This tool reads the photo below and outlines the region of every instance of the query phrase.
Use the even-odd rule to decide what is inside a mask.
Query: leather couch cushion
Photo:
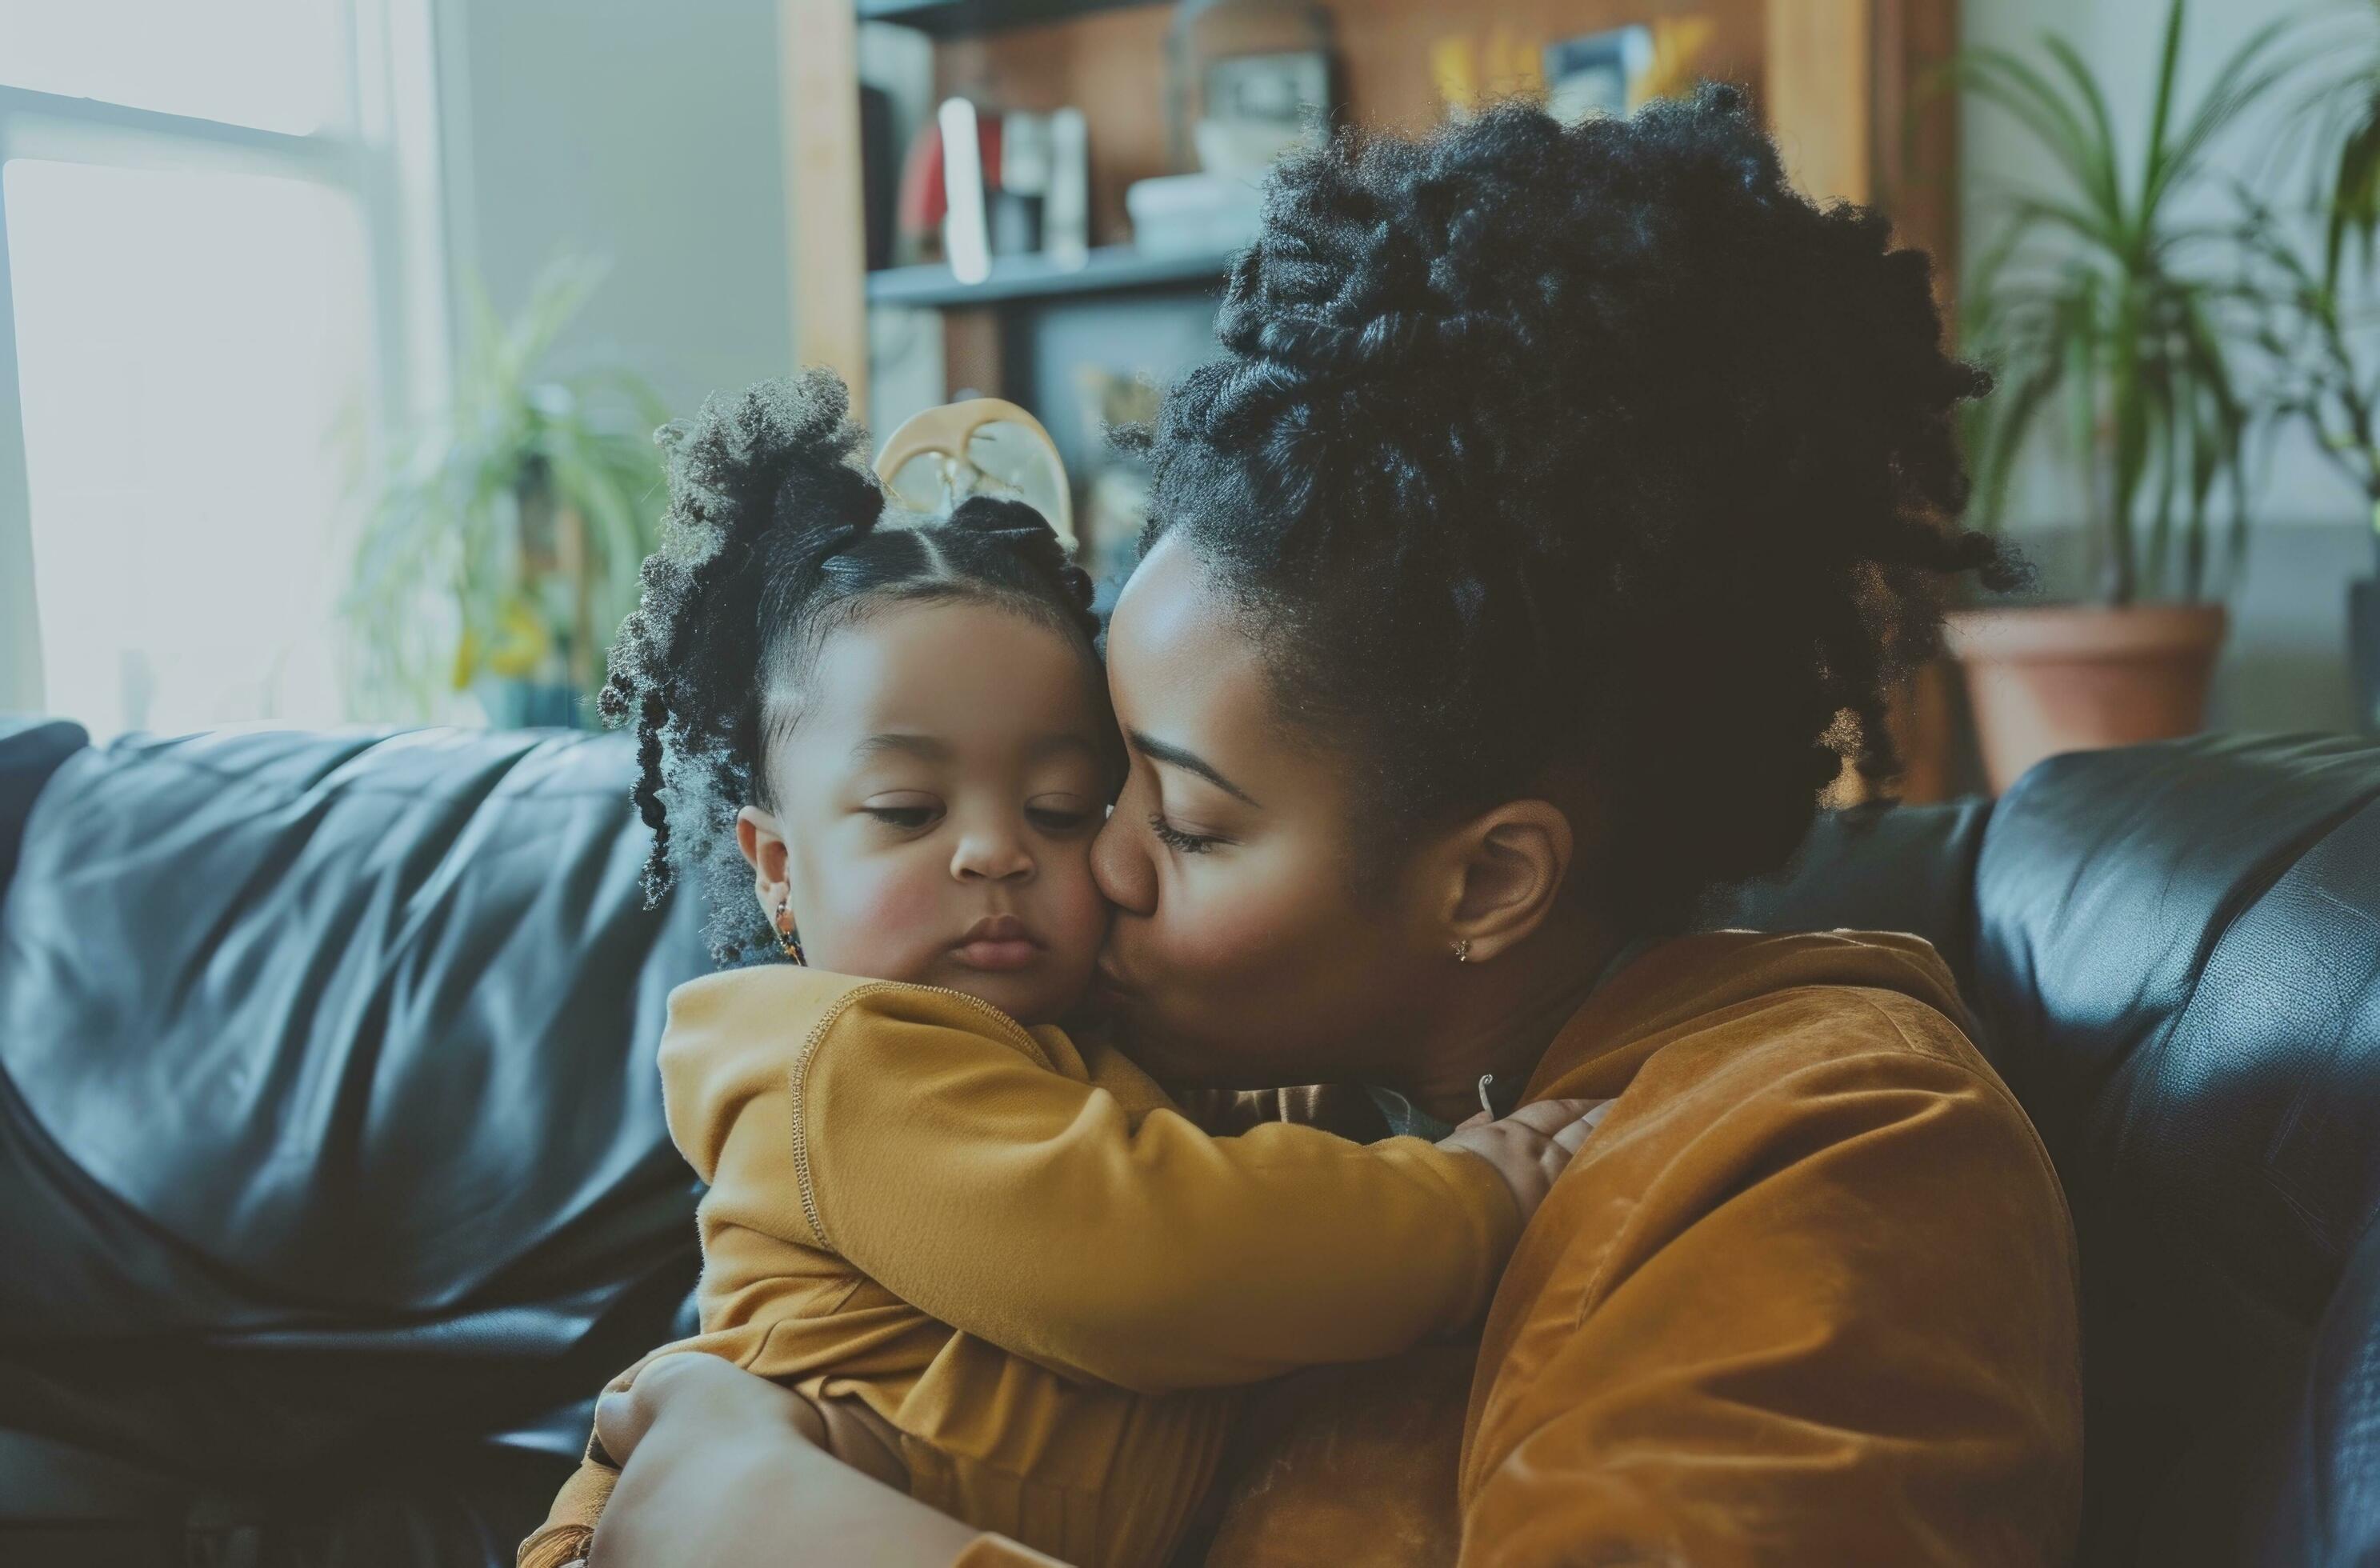
[[[694,907],[644,910],[638,887],[646,838],[626,799],[633,766],[625,737],[431,732],[396,735],[227,732],[169,740],[134,739],[66,758],[30,813],[0,953],[0,1254],[33,1262],[0,1272],[0,1407],[13,1423],[213,1479],[275,1474],[383,1446],[394,1430],[422,1443],[520,1428],[531,1447],[559,1447],[577,1417],[552,1417],[669,1332],[694,1276],[694,1180],[667,1141],[650,1056],[672,986],[708,968]]]
[[[1926,938],[1949,964],[1965,996],[1974,995],[1974,876],[1991,802],[1973,800],[1939,805],[1861,809],[1821,815],[1791,863],[1779,873],[1727,891],[1704,910],[1705,926],[1779,931],[1858,929],[1904,931]]]

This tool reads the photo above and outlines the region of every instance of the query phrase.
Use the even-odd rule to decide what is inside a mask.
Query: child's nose
[[[1029,876],[1036,866],[1018,833],[988,827],[971,830],[961,836],[952,865],[953,875],[962,881],[978,880],[1005,881]]]

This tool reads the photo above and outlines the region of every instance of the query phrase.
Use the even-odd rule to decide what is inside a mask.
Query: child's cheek
[[[1050,940],[1069,953],[1085,954],[1086,973],[1104,938],[1112,911],[1099,890],[1086,856],[1079,864],[1070,865],[1063,875],[1052,877],[1052,895],[1047,914]]]
[[[952,922],[942,902],[949,878],[896,867],[850,868],[839,877],[835,895],[839,936],[832,962],[821,966],[865,978],[911,981],[922,978],[941,950],[962,933],[943,929]]]

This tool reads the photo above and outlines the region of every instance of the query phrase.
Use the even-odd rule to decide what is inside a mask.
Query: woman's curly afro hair
[[[681,869],[695,870],[710,900],[713,956],[730,964],[769,945],[735,837],[735,818],[746,803],[774,808],[769,753],[798,723],[808,674],[826,638],[892,602],[989,601],[1038,620],[1081,643],[1087,660],[1099,627],[1090,610],[1092,586],[1039,513],[1018,501],[970,497],[941,519],[880,528],[887,498],[867,462],[868,434],[850,416],[846,387],[829,371],[812,371],[709,400],[692,422],[664,428],[671,494],[660,547],[642,565],[642,599],[616,638],[599,710],[611,724],[635,723],[640,769],[634,799],[654,836],[644,875],[648,902],[657,901]]]
[[[1234,262],[1218,327],[1227,353],[1178,383],[1140,441],[1156,474],[1146,546],[1181,535],[1264,638],[1283,710],[1336,733],[1368,810],[1394,828],[1449,819],[1541,787],[1561,769],[1585,778],[1606,826],[1591,873],[1611,908],[1647,929],[1684,920],[1702,893],[1783,864],[1846,759],[1879,785],[1898,771],[1884,711],[1895,680],[1937,650],[1944,580],[1973,568],[2003,584],[2018,570],[1990,540],[1955,526],[1968,490],[1952,423],[1956,405],[1988,390],[1984,373],[1946,355],[1925,254],[1894,248],[1883,216],[1850,204],[1818,208],[1793,190],[1738,91],[1708,85],[1692,98],[1567,128],[1533,107],[1506,105],[1420,140],[1348,138],[1285,163],[1272,179],[1260,237]]]

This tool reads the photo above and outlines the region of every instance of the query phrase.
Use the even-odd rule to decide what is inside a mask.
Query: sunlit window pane
[[[340,435],[364,410],[370,310],[360,224],[350,196],[298,180],[215,172],[144,170],[17,159],[0,176],[6,208],[47,708],[105,733],[123,727],[175,731],[251,718],[320,723],[340,717],[329,614],[340,583],[338,517],[347,473]]]
[[[343,101],[339,28],[343,7],[322,0],[0,0],[0,83],[297,134],[311,132],[338,118]]]

